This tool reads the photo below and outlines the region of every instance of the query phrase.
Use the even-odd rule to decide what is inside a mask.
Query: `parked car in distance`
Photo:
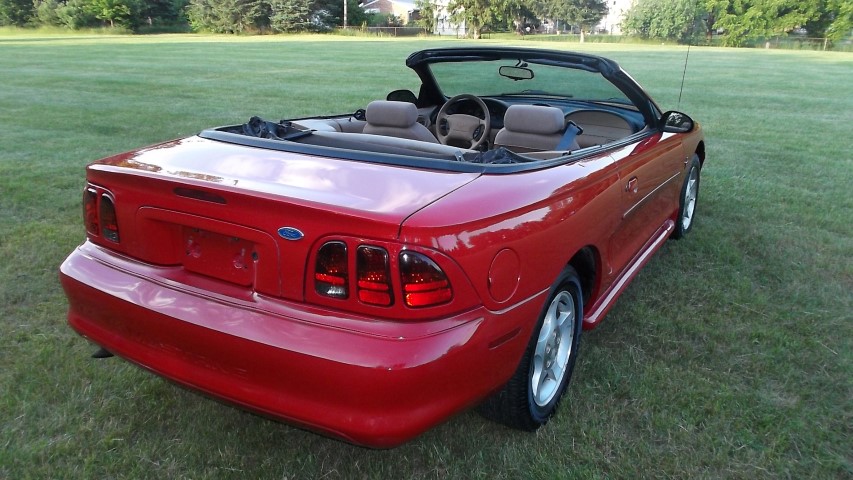
[[[485,416],[520,430],[535,430],[554,416],[576,363],[582,329],[595,328],[640,269],[669,237],[680,238],[692,229],[706,144],[699,125],[684,113],[662,110],[614,61],[586,54],[531,49],[473,48],[423,49],[405,60],[420,82],[419,91],[377,92],[377,100],[352,113],[275,121],[254,117],[244,124],[207,129],[197,135],[102,159],[87,166],[83,201],[86,240],[62,263],[60,278],[69,301],[68,322],[74,330],[102,348],[98,356],[114,354],[177,383],[262,414],[360,445],[389,448],[407,441],[464,409],[477,406]]]

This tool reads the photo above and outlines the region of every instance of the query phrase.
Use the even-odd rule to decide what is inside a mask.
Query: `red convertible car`
[[[699,125],[683,113],[662,110],[614,61],[586,54],[515,48],[453,48],[418,51],[405,61],[420,80],[419,92],[396,90],[350,114],[270,121],[254,117],[244,124],[210,129],[193,136],[106,158],[87,166],[83,203],[86,240],[61,264],[61,281],[69,301],[68,323],[100,348],[96,356],[118,355],[170,380],[265,415],[361,445],[390,448],[408,440],[465,409],[476,406],[488,417],[521,430],[535,430],[553,415],[568,384],[578,353],[581,331],[597,325],[642,266],[668,238],[685,236],[693,225],[705,145]]]

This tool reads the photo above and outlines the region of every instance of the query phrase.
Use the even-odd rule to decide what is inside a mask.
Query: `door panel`
[[[629,148],[616,151],[612,155],[616,162],[623,190],[621,207],[622,221],[610,241],[610,251],[613,270],[621,272],[628,263],[657,230],[672,214],[677,207],[681,175],[684,169],[684,155],[680,135],[658,133]]]

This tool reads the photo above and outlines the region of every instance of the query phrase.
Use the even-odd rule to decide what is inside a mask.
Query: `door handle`
[[[628,182],[625,190],[626,192],[637,193],[638,189],[638,181],[637,177],[632,177]]]

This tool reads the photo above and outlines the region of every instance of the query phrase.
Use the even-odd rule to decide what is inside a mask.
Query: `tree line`
[[[344,25],[344,2],[348,3],[346,25],[399,26],[401,20],[391,15],[367,14],[359,6],[358,0],[0,0],[0,25],[33,26],[62,26],[72,29],[108,26],[137,31],[149,29],[168,29],[234,33],[323,31]],[[621,26],[623,33],[644,38],[673,40],[685,43],[718,37],[724,45],[738,46],[753,38],[775,36],[798,32],[835,41],[849,37],[853,28],[853,0],[635,0],[622,19]],[[537,26],[546,20],[559,25],[571,25],[583,34],[591,31],[608,12],[607,0],[451,0],[446,8],[451,22],[465,25],[469,36],[479,38],[484,31],[520,30],[525,26]],[[435,29],[440,11],[435,0],[416,0],[417,14],[414,21],[429,32]]]
[[[781,36],[794,32],[835,41],[849,37],[853,28],[853,0],[635,0],[633,6],[623,18],[621,26],[624,33],[642,37],[675,40],[685,43],[718,37],[724,46],[740,46],[753,38]]]
[[[53,0],[0,0],[0,25],[33,26],[64,26],[72,29],[105,26],[136,30],[147,25],[186,26],[198,31],[209,31],[219,33],[321,31],[344,25],[343,2],[347,2],[347,25],[400,26],[400,20],[392,15],[367,14],[359,6],[359,0]],[[485,29],[498,30],[512,29],[523,23],[539,23],[539,18],[566,21],[587,29],[599,21],[607,12],[606,0],[451,0],[448,7],[450,20],[458,24],[465,23],[469,32],[477,39]],[[439,11],[435,0],[416,0],[416,24],[430,31],[435,27]]]
[[[161,30],[183,31],[188,29],[218,33],[245,33],[323,31],[343,25],[344,5],[342,0],[60,0],[0,0],[0,25],[25,26],[54,26],[75,29],[103,27],[121,28],[132,31]],[[368,15],[359,6],[359,0],[347,0],[348,25],[357,25],[378,23],[386,24],[390,21],[387,15]]]
[[[622,33],[648,39],[674,40],[683,43],[691,43],[716,38],[727,46],[741,46],[751,39],[762,37],[781,36],[794,32],[836,41],[849,37],[853,31],[853,0],[634,0],[631,7],[622,17],[621,26]],[[582,35],[598,24],[608,11],[608,4],[603,0],[451,0],[448,8],[454,21],[464,20],[476,39],[485,27],[511,23],[517,26],[526,22],[537,22],[545,19],[576,27]],[[418,0],[419,4],[429,8],[431,0]]]

